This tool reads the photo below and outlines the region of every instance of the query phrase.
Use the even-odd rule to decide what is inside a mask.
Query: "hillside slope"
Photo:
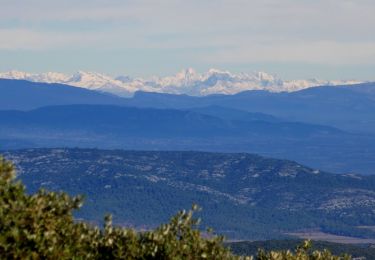
[[[35,83],[21,80],[12,80],[0,79],[0,110],[28,110],[46,106],[81,104],[92,104],[123,105],[135,107],[181,109],[187,110],[191,109],[195,110],[200,107],[211,107],[210,113],[214,112],[211,106],[216,107],[236,109],[240,117],[243,112],[261,113],[277,117],[286,121],[297,121],[306,123],[327,125],[348,131],[360,133],[375,134],[375,83],[366,83],[355,85],[331,87],[331,86],[316,87],[293,92],[286,92],[274,93],[266,91],[246,91],[233,95],[211,95],[203,97],[196,97],[185,95],[162,94],[158,93],[136,92],[133,98],[122,98],[86,89],[58,84]]]
[[[226,107],[251,112],[258,112],[268,114],[289,121],[296,121],[333,126],[344,130],[353,132],[375,134],[375,117],[373,116],[375,112],[375,83],[367,83],[352,86],[322,87],[316,87],[289,93],[285,92],[277,93],[272,93],[265,91],[246,91],[233,95],[214,95],[203,97],[194,97],[183,95],[160,94],[156,93],[137,92],[133,98],[127,100],[127,104],[132,106],[183,109],[212,106]]]
[[[123,99],[109,94],[105,94],[77,87],[67,86],[69,85],[57,84],[37,83],[21,80],[16,80],[0,79],[0,110],[29,110],[44,106],[57,105],[84,104],[106,104],[119,105],[123,103]]]
[[[61,106],[45,107],[30,111],[0,111],[0,146],[4,149],[12,149],[42,147],[93,147],[145,150],[194,150],[236,152],[250,152],[278,158],[292,159],[311,166],[339,173],[351,172],[372,174],[375,166],[375,161],[368,159],[375,155],[375,137],[364,135],[356,135],[347,133],[332,127],[296,122],[276,121],[271,117],[256,113],[247,113],[243,121],[235,120],[238,113],[232,114],[232,110],[219,110],[215,108],[215,116],[202,114],[192,111],[185,111],[170,109],[133,108],[128,107],[101,105],[71,105]]]
[[[336,175],[309,168],[290,161],[271,159],[244,153],[235,154],[192,152],[155,152],[85,149],[30,149],[3,153],[6,157],[16,163],[20,177],[31,193],[42,187],[51,190],[63,190],[73,194],[86,194],[85,208],[76,216],[97,222],[106,211],[112,213],[116,223],[144,228],[149,228],[165,220],[177,210],[190,207],[192,203],[197,203],[203,207],[201,214],[205,222],[202,224],[214,227],[217,231],[231,238],[263,239],[268,238],[287,237],[286,233],[309,229],[337,234],[375,238],[375,234],[370,230],[355,227],[375,225],[375,176]]]

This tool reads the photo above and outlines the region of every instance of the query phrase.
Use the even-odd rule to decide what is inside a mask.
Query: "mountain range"
[[[177,94],[185,94],[195,96],[203,96],[215,94],[233,94],[248,90],[265,90],[273,92],[290,92],[317,86],[357,84],[361,81],[351,80],[320,80],[316,79],[300,80],[283,80],[276,76],[264,72],[242,73],[233,73],[221,70],[211,69],[204,73],[198,73],[194,69],[190,68],[181,71],[175,75],[163,77],[151,77],[150,79],[136,78],[132,78],[128,76],[121,76],[113,77],[99,73],[79,71],[72,75],[68,75],[54,72],[40,73],[31,73],[15,71],[4,72],[0,73],[0,78],[26,80],[34,82],[55,83],[65,84],[69,85],[113,94],[125,97],[131,96],[138,91]]]
[[[237,120],[240,113],[244,112],[241,117],[248,117],[250,113],[260,113],[280,118],[284,121],[300,122],[332,126],[349,132],[358,133],[375,134],[375,119],[374,115],[375,107],[375,83],[366,83],[355,85],[348,85],[332,87],[328,86],[310,88],[298,91],[276,93],[265,91],[246,91],[232,95],[213,95],[198,97],[183,95],[143,92],[138,91],[132,98],[123,98],[109,94],[61,84],[49,83],[39,83],[21,80],[0,79],[0,110],[29,110],[45,106],[68,105],[78,104],[113,105],[144,108],[173,109],[182,110],[196,110],[203,107],[211,107],[210,113],[206,108],[205,113],[217,116],[219,112],[212,108],[225,107],[227,114],[231,108],[231,120]]]
[[[114,149],[159,150],[192,150],[237,152],[246,151],[279,158],[289,158],[311,166],[340,173],[356,172],[358,173],[373,174],[374,161],[369,159],[375,155],[375,136],[352,134],[333,127],[303,123],[283,121],[274,117],[256,113],[248,113],[247,120],[232,120],[233,117],[242,118],[244,112],[238,114],[224,108],[213,107],[199,108],[200,114],[196,111],[169,109],[140,108],[106,105],[66,105],[64,106],[48,106],[29,111],[0,111],[0,146],[6,149],[41,147],[97,147]]]
[[[38,83],[20,80],[11,80],[1,79],[0,84],[0,148],[7,149],[42,147],[91,147],[152,150],[190,150],[230,152],[249,152],[282,159],[291,159],[312,167],[337,173],[351,173],[374,174],[375,163],[373,159],[375,155],[375,92],[374,84],[368,83],[352,86],[318,87],[292,92],[273,93],[266,91],[247,91],[232,95],[211,95],[202,97],[157,93],[137,92],[132,98],[123,98],[110,94],[54,83]]]

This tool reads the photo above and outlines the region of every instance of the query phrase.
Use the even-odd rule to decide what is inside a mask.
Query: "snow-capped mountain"
[[[342,80],[331,81],[314,79],[304,80],[283,80],[276,76],[264,72],[242,73],[233,73],[215,69],[211,69],[204,73],[199,73],[190,68],[178,72],[176,75],[164,77],[153,77],[149,79],[133,78],[124,75],[116,77],[113,77],[98,73],[80,71],[72,75],[67,75],[60,73],[51,72],[36,74],[16,71],[12,71],[0,73],[0,78],[15,79],[21,79],[35,82],[58,83],[104,92],[106,92],[121,96],[131,96],[137,91],[141,91],[176,94],[184,94],[196,96],[201,96],[213,94],[233,94],[247,90],[265,90],[273,92],[281,92],[285,91],[290,92],[316,86],[328,85],[332,86],[337,85],[362,83],[359,81],[340,81]]]

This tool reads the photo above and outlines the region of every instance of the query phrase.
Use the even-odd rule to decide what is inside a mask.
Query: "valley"
[[[149,260],[375,260],[375,37],[375,1],[366,0],[294,1],[260,0],[180,1],[115,0],[9,1],[0,4],[0,259],[93,260],[112,259]]]

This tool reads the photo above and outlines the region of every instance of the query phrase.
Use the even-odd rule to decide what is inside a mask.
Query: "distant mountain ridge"
[[[81,104],[110,105],[115,105],[145,108],[156,108],[186,110],[196,110],[206,106],[205,113],[218,113],[213,111],[212,107],[220,107],[228,110],[232,109],[231,115],[237,114],[233,119],[238,118],[240,113],[243,117],[247,113],[259,113],[280,118],[284,121],[293,121],[331,126],[350,132],[375,134],[375,83],[366,83],[355,85],[348,85],[333,87],[316,87],[293,92],[274,93],[260,90],[256,91],[246,91],[232,95],[225,95],[221,94],[198,97],[183,95],[143,92],[138,91],[132,98],[123,98],[109,94],[61,84],[32,82],[21,80],[0,79],[0,110],[28,110],[48,106]],[[211,112],[207,110],[211,106]]]
[[[152,150],[158,149],[222,151],[229,152],[252,152],[272,157],[292,159],[301,163],[337,173],[354,172],[368,174],[374,174],[375,163],[373,159],[375,155],[375,83],[365,83],[354,86],[316,87],[293,92],[275,93],[261,90],[255,91],[247,91],[232,95],[219,94],[200,97],[158,93],[138,92],[131,98],[123,98],[109,94],[61,84],[32,82],[28,81],[0,79],[0,108],[2,120],[0,124],[0,148],[4,149],[65,146],[70,147],[93,147]],[[20,110],[30,112],[21,114]]]
[[[113,95],[70,86],[62,84],[48,83],[40,83],[23,80],[0,79],[0,110],[27,110],[34,109],[39,107],[55,105],[86,104],[104,104],[119,105],[124,104],[123,98],[118,97]]]
[[[311,135],[338,135],[347,133],[333,127],[293,122],[285,122],[268,115],[253,113],[245,113],[245,120],[234,119],[227,115],[228,119],[220,115],[230,110],[216,107],[207,111],[197,108],[197,112],[171,109],[138,108],[122,106],[100,105],[67,105],[65,106],[48,106],[29,111],[0,111],[0,125],[4,127],[11,127],[22,126],[21,130],[29,127],[33,129],[70,130],[85,130],[89,132],[117,135],[127,135],[143,137],[164,137],[168,138],[179,137],[223,137],[237,135],[244,136],[269,134],[294,137],[307,137]],[[214,115],[216,111],[221,113]],[[238,115],[235,111],[233,115]]]
[[[204,73],[198,73],[194,69],[190,68],[178,72],[176,75],[163,77],[153,77],[149,79],[135,78],[124,76],[113,77],[99,73],[79,71],[72,75],[68,75],[54,72],[40,73],[31,73],[15,71],[4,72],[0,73],[0,78],[28,80],[33,82],[58,83],[110,93],[120,96],[126,97],[131,96],[138,91],[177,94],[185,94],[195,96],[204,96],[214,94],[233,94],[248,90],[264,90],[274,92],[290,92],[322,85],[329,86],[361,83],[361,81],[351,80],[320,80],[316,79],[300,80],[284,80],[274,75],[263,72],[241,73],[233,73],[223,70],[211,69]]]
[[[237,112],[237,110],[216,107],[187,110],[144,108],[106,105],[67,105],[63,106],[48,106],[29,111],[0,111],[0,146],[7,149],[41,147],[92,147],[146,150],[192,150],[236,152],[246,151],[278,158],[289,158],[316,167],[338,173],[354,172],[374,174],[375,161],[367,159],[375,156],[375,136],[358,135],[345,132],[333,127],[296,122],[290,122],[260,113]]]
[[[274,116],[289,121],[295,121],[333,126],[348,131],[375,134],[375,83],[365,83],[356,85],[348,85],[333,87],[326,86],[309,88],[293,92],[288,92],[274,93],[266,91],[246,91],[231,95],[213,95],[202,97],[196,97],[184,95],[178,95],[155,93],[137,92],[134,97],[127,100],[127,105],[138,107],[170,108],[177,109],[188,109],[200,107],[217,106],[250,112],[262,113]]]

